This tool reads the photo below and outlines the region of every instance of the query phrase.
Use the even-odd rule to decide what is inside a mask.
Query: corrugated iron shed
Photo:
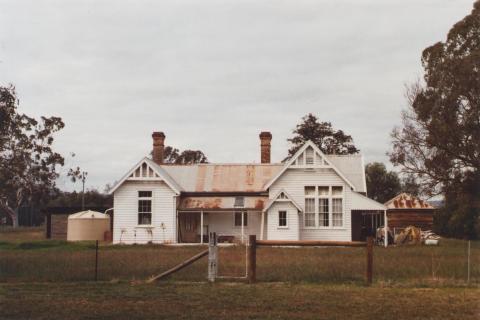
[[[401,193],[392,199],[386,202],[385,205],[388,209],[435,209],[427,202],[422,200],[417,197],[405,193]]]

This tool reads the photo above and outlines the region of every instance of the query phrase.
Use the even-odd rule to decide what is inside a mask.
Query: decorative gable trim
[[[170,177],[166,171],[156,164],[150,159],[145,157],[141,160],[118,181],[110,191],[109,194],[113,194],[125,181],[164,181],[172,190],[180,195],[181,189],[175,181]]]
[[[265,212],[276,202],[289,202],[293,204],[298,210],[299,212],[303,212],[303,210],[294,200],[284,189],[281,189],[273,198],[269,200],[269,201],[263,210]]]
[[[305,143],[285,165],[281,171],[272,179],[266,184],[264,188],[266,190],[272,186],[274,182],[278,180],[288,168],[303,168],[307,169],[324,168],[332,168],[355,192],[355,187],[345,176],[332,162],[328,160],[327,156],[310,140]],[[307,154],[307,150],[311,150],[309,149],[313,150],[313,155]],[[313,157],[313,161],[312,161],[310,157]],[[309,157],[307,162],[307,156]]]

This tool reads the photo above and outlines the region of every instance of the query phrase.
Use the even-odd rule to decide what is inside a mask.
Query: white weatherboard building
[[[216,232],[221,241],[245,241],[251,233],[264,240],[292,240],[363,241],[369,235],[374,235],[377,227],[386,223],[385,206],[366,197],[366,185],[363,159],[362,155],[324,155],[313,142],[306,142],[287,163],[270,163],[270,142],[273,136],[268,132],[261,132],[261,163],[233,164],[207,164],[177,165],[163,163],[164,143],[165,135],[156,131],[153,136],[153,160],[146,157],[142,159],[113,187],[114,203],[113,242],[129,244],[138,243],[205,243],[210,232]]]

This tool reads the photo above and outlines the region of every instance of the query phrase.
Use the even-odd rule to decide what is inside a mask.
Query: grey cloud
[[[64,154],[74,150],[78,156],[68,165],[79,165],[89,172],[88,187],[100,187],[119,178],[131,166],[151,149],[151,131],[162,130],[167,134],[167,143],[182,148],[203,149],[212,162],[242,162],[259,160],[258,132],[265,129],[273,131],[272,156],[277,162],[284,158],[288,145],[286,141],[295,125],[304,114],[312,112],[352,135],[368,161],[387,161],[385,154],[389,147],[389,132],[399,120],[400,110],[404,107],[403,84],[421,75],[420,54],[424,48],[444,38],[449,28],[471,10],[472,0],[382,1],[378,0],[222,1],[15,1],[4,0],[0,7],[0,84],[15,83],[20,95],[22,112],[34,115],[57,115],[64,118],[67,128],[57,136],[56,147]],[[70,182],[58,181],[63,188],[72,189]]]

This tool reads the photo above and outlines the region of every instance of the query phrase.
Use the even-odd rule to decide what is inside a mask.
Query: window
[[[244,207],[244,197],[235,197],[234,207]]]
[[[150,191],[139,191],[138,194],[138,224],[141,225],[151,225],[152,209],[152,202],[151,198],[152,196],[152,192]]]
[[[287,227],[287,211],[279,211],[278,214],[278,226],[281,227]]]
[[[311,147],[307,148],[305,153],[306,155],[306,159],[305,161],[306,165],[313,165],[314,163],[314,151]]]
[[[343,226],[343,187],[332,187],[332,225],[336,227],[340,227]]]
[[[343,187],[332,187],[332,196],[337,197],[342,197],[343,195]]]
[[[305,207],[304,226],[307,227],[315,227],[315,187],[305,187]]]
[[[319,201],[319,225],[324,227],[329,226],[329,199],[327,198],[320,198]]]
[[[329,207],[329,187],[327,186],[320,186],[318,188],[319,200],[318,204],[319,222],[319,226],[326,227],[330,226],[329,225],[329,212],[330,214]]]
[[[235,212],[235,219],[234,224],[237,228],[238,227],[242,226],[242,214],[243,216],[243,226],[248,226],[248,216],[246,212]]]
[[[141,198],[145,197],[149,198],[152,197],[152,191],[139,191],[138,193],[138,197]]]
[[[329,187],[322,187],[324,186],[318,188],[319,192],[319,196],[328,196],[329,194]]]
[[[305,202],[304,225],[306,227],[343,227],[343,186],[321,186],[315,187],[307,186],[305,189]]]

